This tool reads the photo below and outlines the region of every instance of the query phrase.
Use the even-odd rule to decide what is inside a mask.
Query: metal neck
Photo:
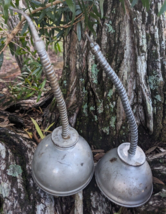
[[[128,119],[130,128],[131,136],[131,140],[130,147],[128,151],[131,157],[135,155],[138,141],[138,131],[136,121],[129,103],[128,97],[125,89],[118,76],[117,75],[108,63],[101,51],[99,45],[92,40],[86,32],[85,34],[90,43],[90,46],[93,53],[96,57],[99,63],[104,70],[111,79],[117,90],[122,102],[124,110]]]
[[[39,36],[37,31],[32,21],[28,15],[22,11],[12,7],[9,8],[23,15],[27,21],[29,26],[31,30],[32,35],[34,40],[35,49],[36,49],[39,55],[43,66],[47,75],[48,80],[49,79],[51,87],[53,91],[55,97],[57,101],[61,119],[62,123],[62,137],[65,139],[69,138],[69,125],[67,113],[66,105],[61,91],[55,73],[53,66],[52,66],[48,55],[45,49],[45,46],[43,41]]]

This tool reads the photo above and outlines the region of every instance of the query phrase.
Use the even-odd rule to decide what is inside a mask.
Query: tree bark
[[[31,174],[31,164],[34,152],[37,146],[34,142],[20,136],[6,129],[1,128],[0,131],[0,214],[8,214],[6,213],[15,214],[69,214],[73,206],[74,201],[73,197],[56,198],[42,191],[34,182]]]
[[[8,214],[6,213],[15,214],[74,214],[74,196],[66,197],[60,197],[56,198],[44,192],[34,183],[31,173],[31,162],[36,146],[34,142],[19,136],[13,132],[1,127],[0,132],[0,214]],[[84,199],[83,203],[84,213],[89,214],[113,214],[121,209],[121,214],[146,214],[148,213],[165,214],[166,210],[165,209],[166,200],[165,193],[166,186],[160,183],[165,179],[165,174],[166,170],[165,165],[160,164],[166,162],[164,155],[160,155],[160,159],[157,159],[157,156],[153,156],[149,159],[153,174],[161,180],[158,180],[154,186],[154,193],[149,202],[139,208],[129,209],[120,207],[112,203],[106,198],[101,193],[97,187],[94,178],[92,180],[88,187],[84,189]]]
[[[101,25],[95,27],[96,29],[97,37],[91,36],[100,46],[103,53],[112,67],[118,75],[126,89],[140,132],[139,144],[146,148],[142,141],[143,136],[147,136],[154,141],[160,139],[165,140],[165,105],[164,100],[165,82],[165,46],[164,27],[165,29],[164,15],[158,17],[157,14],[163,1],[152,1],[150,10],[147,12],[140,3],[134,8],[129,7],[127,3],[125,6],[126,11],[125,13],[119,1],[107,0],[104,3],[104,16],[108,18],[103,19]],[[64,67],[62,77],[62,88],[66,101],[71,125],[76,127],[82,136],[83,135],[94,148],[102,148],[107,149],[120,143],[129,141],[129,130],[122,104],[114,86],[103,70],[101,69],[90,50],[89,44],[83,32],[81,42],[78,41],[75,27],[64,40]]]
[[[164,15],[158,18],[157,14],[163,1],[151,1],[151,8],[147,13],[140,3],[132,9],[128,5],[128,1],[125,1],[126,12],[125,13],[120,2],[116,0],[104,0],[104,17],[107,17],[101,21],[101,25],[95,26],[97,35],[96,38],[92,37],[100,46],[109,63],[118,75],[126,89],[139,129],[139,145],[145,150],[153,145],[156,141],[160,140],[165,141],[166,137],[165,122],[166,124],[165,87],[165,60]],[[129,129],[125,114],[119,97],[115,88],[98,64],[90,50],[89,45],[84,33],[82,33],[81,42],[78,41],[75,26],[64,40],[64,66],[62,78],[62,90],[66,100],[70,124],[71,126],[75,126],[77,130],[88,142],[92,149],[103,149],[105,152],[123,142],[130,141],[129,136],[130,136]],[[0,150],[1,154],[0,163],[0,182],[1,206],[4,213],[35,213],[64,214],[73,213],[74,197],[54,198],[37,188],[33,181],[31,176],[30,167],[32,156],[36,146],[34,142],[23,139],[4,129],[0,129]],[[113,214],[121,209],[126,214],[160,213],[163,214],[166,212],[165,207],[166,202],[165,191],[166,186],[155,182],[153,195],[150,201],[140,208],[128,209],[123,209],[106,199],[99,190],[93,177],[91,182],[83,192],[84,206],[84,213],[91,214]],[[165,163],[165,156],[159,159],[151,160],[150,163],[154,176],[162,180],[165,175],[165,165],[160,163]],[[44,117],[44,123],[49,119],[52,122],[58,121],[58,115],[55,109],[55,101],[53,101],[50,107],[46,111]]]
[[[5,129],[0,129],[0,151],[1,155],[0,162],[0,192],[2,201],[1,208],[1,213],[22,214],[20,213],[27,214],[34,213],[43,214],[48,213],[53,213],[54,209],[54,201],[53,197],[45,193],[36,186],[32,178],[31,173],[31,163],[34,151],[36,147],[34,142],[23,139],[17,135]]]
[[[139,130],[139,145],[145,150],[151,147],[157,141],[165,141],[166,137],[165,86],[165,46],[164,27],[165,29],[164,15],[158,17],[157,15],[164,1],[152,0],[149,12],[142,6],[141,1],[133,8],[129,7],[129,1],[125,1],[125,13],[120,2],[115,0],[104,0],[104,17],[107,17],[101,21],[101,25],[95,26],[97,36],[95,37],[90,33],[91,37],[99,44],[103,53],[110,64],[121,80],[126,89],[130,103],[134,113]],[[120,98],[117,93],[115,87],[102,69],[91,52],[88,42],[82,30],[81,41],[78,41],[76,33],[76,26],[64,40],[64,66],[61,83],[62,85],[62,90],[66,100],[70,125],[75,127],[80,134],[87,140],[92,149],[104,149],[105,152],[123,142],[130,142],[130,136],[128,124]],[[84,192],[84,213],[113,213],[114,205],[111,209],[111,204],[97,189],[94,180]],[[131,209],[130,213],[153,213],[157,212],[151,203],[156,200],[154,195],[149,203],[140,209]],[[54,104],[52,102],[49,116],[50,122],[57,118],[57,114],[55,118]],[[158,208],[160,203],[155,203]],[[161,213],[166,212],[162,209]]]

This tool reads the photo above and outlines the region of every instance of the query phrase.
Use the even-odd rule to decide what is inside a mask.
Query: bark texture
[[[100,46],[109,63],[118,75],[126,89],[130,103],[134,112],[137,123],[140,128],[140,141],[142,141],[143,136],[147,135],[154,140],[165,139],[165,115],[164,92],[165,86],[164,82],[165,78],[165,44],[164,29],[165,27],[164,16],[158,17],[157,14],[160,9],[162,1],[152,1],[150,10],[147,12],[140,3],[133,9],[126,2],[126,14],[118,1],[105,0],[104,3],[104,14],[107,18],[102,21],[102,25],[96,26],[97,37],[93,38]],[[69,111],[70,123],[73,127],[75,125],[77,129],[88,141],[92,145],[96,148],[101,148],[108,149],[109,147],[117,145],[122,142],[129,141],[128,126],[122,104],[115,88],[100,67],[90,51],[89,46],[84,34],[82,32],[82,38],[79,43],[74,29],[65,40],[64,45],[64,61],[65,66],[63,72],[63,90]]]
[[[15,214],[19,214],[23,213],[24,214],[36,213],[41,214],[48,213],[53,213],[54,209],[54,201],[53,197],[45,193],[37,187],[33,181],[31,174],[31,163],[34,151],[37,145],[31,141],[24,140],[16,134],[1,128],[0,133],[0,151],[1,155],[0,162],[0,192],[2,201],[1,208],[1,213],[8,214],[6,213]]]
[[[163,2],[157,0],[151,1],[150,9],[148,12],[142,7],[141,0],[133,9],[129,5],[129,1],[125,1],[125,13],[119,1],[113,0],[104,0],[104,17],[107,17],[101,21],[101,25],[95,26],[97,36],[90,35],[100,46],[103,53],[112,67],[118,75],[126,89],[139,129],[139,145],[145,150],[152,146],[155,141],[161,140],[165,141],[165,126],[166,121],[165,114],[165,43],[164,30],[165,26],[164,15],[159,17],[157,15]],[[79,133],[86,139],[93,149],[103,149],[106,151],[111,148],[118,146],[121,142],[130,142],[130,137],[128,125],[121,101],[114,86],[100,67],[91,52],[85,35],[82,33],[81,41],[78,41],[75,27],[64,40],[64,67],[62,77],[62,88],[67,104],[70,125],[75,126]],[[84,192],[84,204],[86,213],[113,213],[110,202],[91,184]],[[154,195],[151,202],[142,208],[136,210],[132,209],[131,212],[142,213],[155,212],[155,207],[159,207],[159,203],[155,203],[153,208],[152,204],[156,199]],[[166,212],[162,209],[161,213]]]
[[[74,201],[74,197],[55,198],[39,189],[33,180],[31,173],[31,164],[34,152],[37,146],[34,142],[27,139],[23,139],[18,135],[6,129],[1,128],[0,131],[0,214],[61,214],[70,213]]]
[[[144,143],[163,139],[164,142],[166,138],[166,123],[165,66],[165,57],[164,16],[158,17],[157,14],[163,1],[157,0],[151,2],[151,8],[147,13],[140,3],[132,9],[128,5],[128,1],[125,2],[126,14],[118,0],[104,0],[104,18],[100,25],[96,27],[97,37],[92,39],[97,41],[108,61],[118,75],[125,87],[139,128],[139,145],[146,149],[152,145]],[[104,149],[106,153],[109,149],[129,140],[129,130],[124,111],[119,97],[114,86],[107,77],[90,51],[88,43],[83,32],[80,43],[78,40],[75,27],[64,40],[64,66],[62,78],[62,90],[66,99],[70,124],[76,127],[77,131],[88,141],[92,149]],[[0,163],[0,180],[1,212],[14,214],[21,213],[28,213],[71,214],[74,212],[73,205],[74,197],[58,198],[54,198],[39,190],[34,183],[31,176],[30,167],[33,153],[36,146],[33,142],[23,139],[4,129],[0,129],[0,150],[1,154]],[[83,192],[84,206],[84,213],[89,214],[113,214],[119,211],[120,207],[112,203],[101,194],[93,178],[91,182]],[[152,199],[145,205],[136,209],[124,209],[124,214],[166,213],[165,207],[166,201],[165,193],[166,189],[165,185],[155,184]],[[161,179],[165,176],[165,157],[150,160],[150,164],[154,175]],[[54,122],[58,115],[55,111],[55,101],[53,101],[49,109],[45,112],[44,121]]]
[[[36,146],[34,142],[19,136],[13,132],[1,127],[0,132],[0,214],[74,214],[74,196],[56,198],[44,192],[36,186],[31,175],[31,162]],[[85,214],[113,214],[121,209],[121,214],[146,214],[148,213],[165,214],[166,210],[166,186],[159,182],[154,185],[154,193],[150,201],[143,206],[139,208],[132,209],[122,208],[112,203],[106,198],[104,197],[96,186],[94,177],[91,182],[83,192],[84,195],[83,206]],[[166,161],[166,156],[159,154],[161,155],[149,157],[149,162],[153,171],[153,175],[162,180],[165,180],[166,169],[165,165]]]

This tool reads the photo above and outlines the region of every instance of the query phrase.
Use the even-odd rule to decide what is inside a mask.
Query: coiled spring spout
[[[110,77],[118,92],[122,102],[124,110],[128,119],[131,133],[131,140],[130,147],[128,151],[128,152],[131,156],[135,155],[136,150],[138,141],[138,131],[136,122],[131,108],[129,102],[126,91],[124,87],[119,78],[108,63],[101,51],[99,45],[92,40],[86,32],[86,36],[88,39],[89,40],[91,49],[93,53],[96,57],[99,63],[109,77]]]
[[[66,105],[61,91],[59,86],[58,81],[55,74],[53,66],[52,66],[48,55],[45,49],[45,46],[43,41],[39,36],[35,27],[32,21],[28,15],[22,11],[18,9],[11,7],[10,8],[10,9],[19,13],[23,15],[27,21],[29,26],[30,27],[34,42],[35,48],[37,51],[39,55],[43,66],[45,70],[46,74],[51,86],[52,90],[57,101],[61,119],[62,123],[62,137],[64,138],[68,138],[69,136],[69,125],[67,113]]]

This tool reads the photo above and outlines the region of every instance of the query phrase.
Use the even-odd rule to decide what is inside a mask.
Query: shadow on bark
[[[24,139],[15,133],[1,127],[0,132],[0,213],[4,214],[8,213],[13,214],[72,214],[74,211],[74,196],[55,198],[39,189],[34,182],[31,175],[31,162],[36,146],[34,142],[25,138]],[[112,203],[102,195],[97,186],[94,177],[91,182],[84,191],[84,213],[88,214],[113,214],[119,211],[121,207]],[[154,192],[151,200],[142,207],[133,209],[121,208],[121,214],[140,214],[153,213],[166,214],[166,186],[160,183],[154,183]],[[152,158],[149,162],[152,168],[153,176],[154,176],[163,181],[165,180],[166,168],[166,160],[164,156],[157,158]]]

